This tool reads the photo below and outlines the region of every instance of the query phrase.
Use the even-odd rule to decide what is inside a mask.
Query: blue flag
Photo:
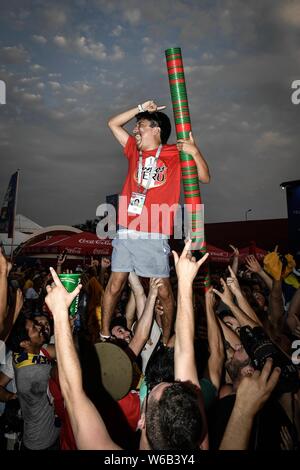
[[[17,190],[17,185],[19,172],[17,170],[11,177],[4,199],[0,212],[0,233],[7,233],[8,238],[13,238],[14,224],[15,210]]]

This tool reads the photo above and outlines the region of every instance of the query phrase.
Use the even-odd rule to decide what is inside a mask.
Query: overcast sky
[[[299,179],[300,106],[291,103],[291,82],[300,78],[300,0],[274,0],[221,0],[148,0],[64,0],[59,2],[40,0],[2,0],[0,16],[0,77],[7,85],[7,105],[0,105],[0,204],[4,195],[11,174],[20,167],[21,171],[18,211],[42,225],[79,223],[95,216],[97,206],[105,200],[105,195],[119,192],[126,174],[127,162],[106,124],[109,117],[149,99],[165,105],[170,118],[172,113],[164,50],[170,47],[182,47],[187,87],[194,136],[209,164],[212,178],[210,184],[200,186],[207,222],[244,220],[246,210],[250,208],[249,220],[287,217],[285,193],[278,187],[282,181]]]

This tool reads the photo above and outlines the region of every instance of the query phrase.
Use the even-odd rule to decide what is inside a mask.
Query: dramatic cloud
[[[299,165],[300,106],[291,103],[291,81],[300,79],[300,55],[297,47],[300,39],[300,19],[299,0],[264,0],[246,3],[242,0],[203,1],[195,0],[153,0],[149,2],[127,0],[108,2],[104,0],[82,0],[58,2],[28,0],[24,2],[4,2],[0,21],[0,79],[6,82],[7,104],[1,107],[0,128],[1,159],[4,163],[0,173],[1,198],[11,174],[20,167],[22,175],[18,210],[43,225],[54,223],[76,223],[94,217],[97,205],[104,201],[106,195],[120,192],[127,170],[127,162],[120,147],[107,127],[108,118],[151,98],[167,106],[166,112],[174,121],[164,53],[166,48],[178,46],[182,49],[194,138],[209,164],[212,177],[210,185],[201,185],[206,221],[244,220],[245,209],[252,208],[249,219],[286,217],[286,200],[279,186],[281,181],[300,178],[297,172]],[[174,125],[170,141],[176,139]],[[131,132],[133,125],[131,121],[126,127]]]
[[[29,60],[29,54],[27,50],[21,45],[17,45],[19,46],[7,46],[0,48],[0,59],[1,63],[8,64],[20,64],[25,62]]]

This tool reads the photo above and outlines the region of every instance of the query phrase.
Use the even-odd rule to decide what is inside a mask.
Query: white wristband
[[[101,331],[99,334],[101,339],[110,339],[111,337],[111,335],[105,335],[101,334]]]
[[[138,109],[140,113],[142,112],[146,112],[145,111],[142,105],[140,104],[138,104]]]

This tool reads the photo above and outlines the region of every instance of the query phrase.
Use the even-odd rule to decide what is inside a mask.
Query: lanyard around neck
[[[144,195],[147,192],[151,183],[151,179],[156,169],[157,163],[158,160],[162,149],[162,144],[160,144],[156,152],[155,158],[152,167],[151,165],[151,170],[149,176],[146,186],[142,192]],[[138,185],[142,187],[142,178],[143,180],[142,173],[142,167],[143,169],[142,162],[142,151],[139,151],[139,156],[138,175]]]

